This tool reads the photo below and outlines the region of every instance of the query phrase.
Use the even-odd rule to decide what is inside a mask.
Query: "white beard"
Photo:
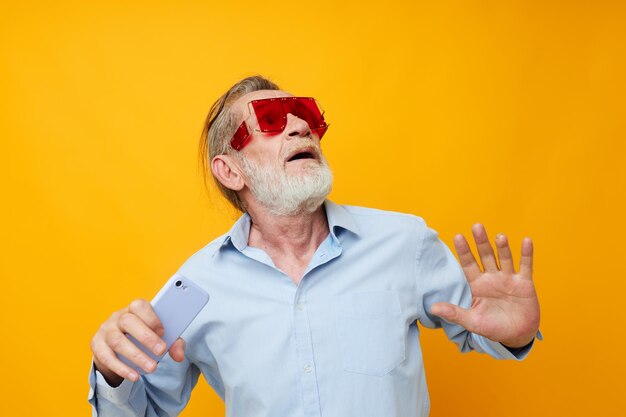
[[[259,165],[245,158],[241,160],[242,169],[249,182],[249,189],[258,202],[273,214],[280,216],[292,216],[300,214],[310,214],[320,207],[331,191],[333,176],[326,159],[322,155],[319,164],[310,164],[305,167],[304,171],[292,176],[288,175],[282,167],[278,169],[274,166],[265,166]]]

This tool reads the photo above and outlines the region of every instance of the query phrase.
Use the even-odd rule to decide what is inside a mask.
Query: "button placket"
[[[304,417],[321,417],[321,408],[317,384],[317,380],[314,363],[313,350],[310,325],[308,318],[308,313],[306,308],[305,293],[304,289],[306,284],[304,279],[300,284],[296,292],[294,303],[294,326],[297,355],[300,366],[299,376],[301,384],[303,396]]]

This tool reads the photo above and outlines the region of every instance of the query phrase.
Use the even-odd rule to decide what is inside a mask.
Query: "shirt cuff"
[[[531,349],[534,344],[535,339],[542,341],[543,336],[539,329],[534,339],[532,340],[525,346],[517,348],[508,347],[500,343],[499,344],[500,346],[508,351],[510,355],[505,355],[508,356],[512,355],[516,359],[521,360],[525,358],[529,353]]]
[[[120,385],[116,387],[111,387],[107,382],[103,375],[97,370],[92,361],[92,370],[95,374],[96,386],[94,390],[97,396],[101,397],[114,404],[118,405],[122,405],[127,403],[131,393],[131,391],[135,383],[125,378]]]

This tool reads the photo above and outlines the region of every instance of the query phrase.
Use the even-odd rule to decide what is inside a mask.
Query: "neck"
[[[308,259],[312,256],[328,234],[329,228],[324,206],[322,205],[312,213],[307,213],[291,216],[279,216],[273,215],[259,207],[249,207],[248,212],[251,218],[251,226],[248,244],[265,250],[270,256],[277,255],[301,260]]]

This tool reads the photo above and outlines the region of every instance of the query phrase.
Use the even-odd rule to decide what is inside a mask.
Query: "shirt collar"
[[[342,206],[336,204],[329,200],[325,200],[324,205],[330,232],[334,240],[338,242],[337,234],[340,234],[338,229],[346,230],[359,236],[360,231],[352,215]],[[221,247],[226,247],[230,241],[237,250],[241,251],[246,248],[250,232],[251,220],[248,213],[244,213],[234,224],[224,238]]]
[[[360,231],[353,217],[345,207],[336,204],[329,200],[326,200],[324,204],[330,231],[334,238],[336,239],[338,233],[337,228],[343,229],[353,233],[359,236]]]

